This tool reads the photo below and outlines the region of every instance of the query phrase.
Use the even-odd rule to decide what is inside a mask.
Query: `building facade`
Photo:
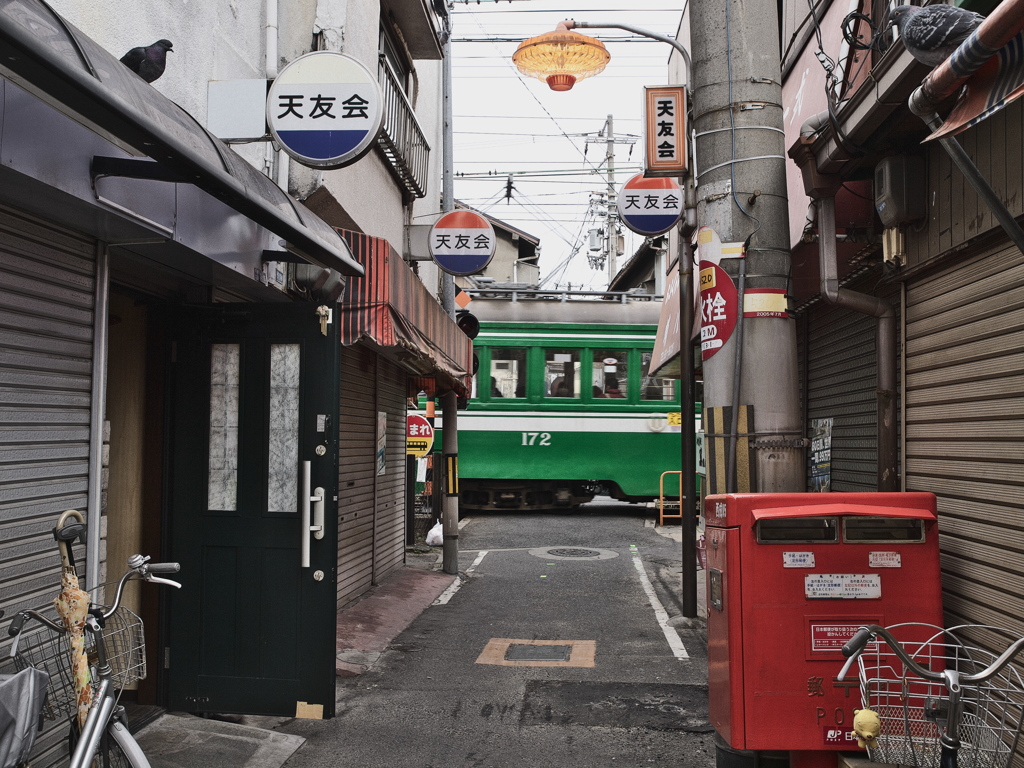
[[[467,391],[472,346],[436,300],[439,275],[429,264],[410,265],[400,258],[409,222],[438,210],[443,10],[421,0],[336,3],[277,0],[252,4],[216,2],[164,8],[97,5],[75,0],[15,0],[0,7],[0,42],[8,53],[0,70],[0,452],[0,607],[7,613],[46,606],[59,588],[59,561],[50,531],[61,510],[85,511],[91,532],[81,549],[80,570],[89,589],[120,576],[126,556],[139,551],[182,564],[180,592],[170,595],[146,587],[130,593],[130,606],[146,620],[150,675],[135,695],[141,701],[187,711],[296,714],[299,701],[309,716],[333,716],[336,611],[403,563],[406,518],[405,431],[407,397],[420,392]],[[264,135],[226,142],[207,129],[215,83],[272,79],[287,62],[313,50],[342,51],[376,75],[385,104],[383,131],[363,158],[340,170],[313,170],[288,159]],[[128,49],[166,38],[174,42],[163,77],[149,84],[117,61]],[[39,738],[35,765],[59,764],[66,756],[63,729],[53,726]]]

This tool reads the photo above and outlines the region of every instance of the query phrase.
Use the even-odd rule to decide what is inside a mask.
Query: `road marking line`
[[[443,605],[447,604],[455,594],[462,587],[462,578],[456,578],[453,582],[432,604],[432,606]],[[472,565],[466,571],[467,574],[472,573],[488,553],[488,550],[480,550]]]
[[[646,573],[639,555],[634,554],[632,559],[635,567],[640,577],[644,590],[655,613],[655,616],[674,655],[678,659],[689,659],[688,654],[676,630],[668,624],[669,617],[655,591]]]

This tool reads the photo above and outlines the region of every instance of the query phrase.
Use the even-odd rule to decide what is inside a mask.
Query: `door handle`
[[[302,471],[301,507],[300,522],[300,546],[301,568],[310,568],[310,533],[318,540],[324,539],[324,515],[325,489],[320,486],[310,491],[311,481],[311,461],[304,461]]]

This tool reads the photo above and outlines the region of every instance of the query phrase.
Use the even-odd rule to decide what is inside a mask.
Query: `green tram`
[[[618,294],[614,300],[595,300],[592,293],[582,297],[524,292],[510,299],[475,293],[470,309],[480,322],[480,332],[473,344],[479,363],[468,408],[459,414],[459,481],[461,510],[547,510],[572,508],[592,500],[598,493],[631,503],[657,500],[662,473],[681,468],[680,398],[677,380],[651,377],[648,372],[662,303]],[[677,496],[679,475],[665,476],[666,495]]]

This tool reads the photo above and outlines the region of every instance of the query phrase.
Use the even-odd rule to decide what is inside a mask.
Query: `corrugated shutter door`
[[[868,492],[877,490],[877,403],[876,318],[821,301],[808,309],[806,351],[805,397],[809,434],[813,419],[832,418],[831,489],[838,492]],[[873,290],[879,278],[873,272],[870,277],[850,284],[849,289],[886,297],[896,306],[895,287],[877,294]]]
[[[94,316],[95,242],[0,207],[0,542],[0,604],[7,620],[18,610],[46,606],[60,590],[60,569],[52,529],[59,513],[72,507],[84,511],[87,502],[89,434]],[[38,736],[33,765],[46,767],[65,758],[66,723],[47,723],[47,730]]]
[[[994,249],[907,285],[906,409],[906,457],[907,491],[932,491],[938,498],[946,622],[996,625],[1024,634],[1024,517],[1020,511],[1024,478],[1024,256],[1014,247]]]
[[[407,411],[406,388],[407,374],[392,362],[357,344],[342,348],[339,501],[338,606],[346,605],[404,563],[405,533],[406,419]],[[387,413],[387,424],[385,472],[378,476],[376,462],[377,412]]]
[[[371,586],[373,579],[373,548],[375,492],[375,456],[377,356],[364,347],[357,345],[342,348],[340,380],[339,497],[338,603],[341,608]]]
[[[405,556],[406,448],[407,393],[406,384],[407,374],[393,362],[382,358],[379,369],[378,404],[380,410],[388,414],[386,453],[387,470],[384,475],[378,476],[378,497],[375,544],[375,581],[380,581],[393,570],[403,565]]]

